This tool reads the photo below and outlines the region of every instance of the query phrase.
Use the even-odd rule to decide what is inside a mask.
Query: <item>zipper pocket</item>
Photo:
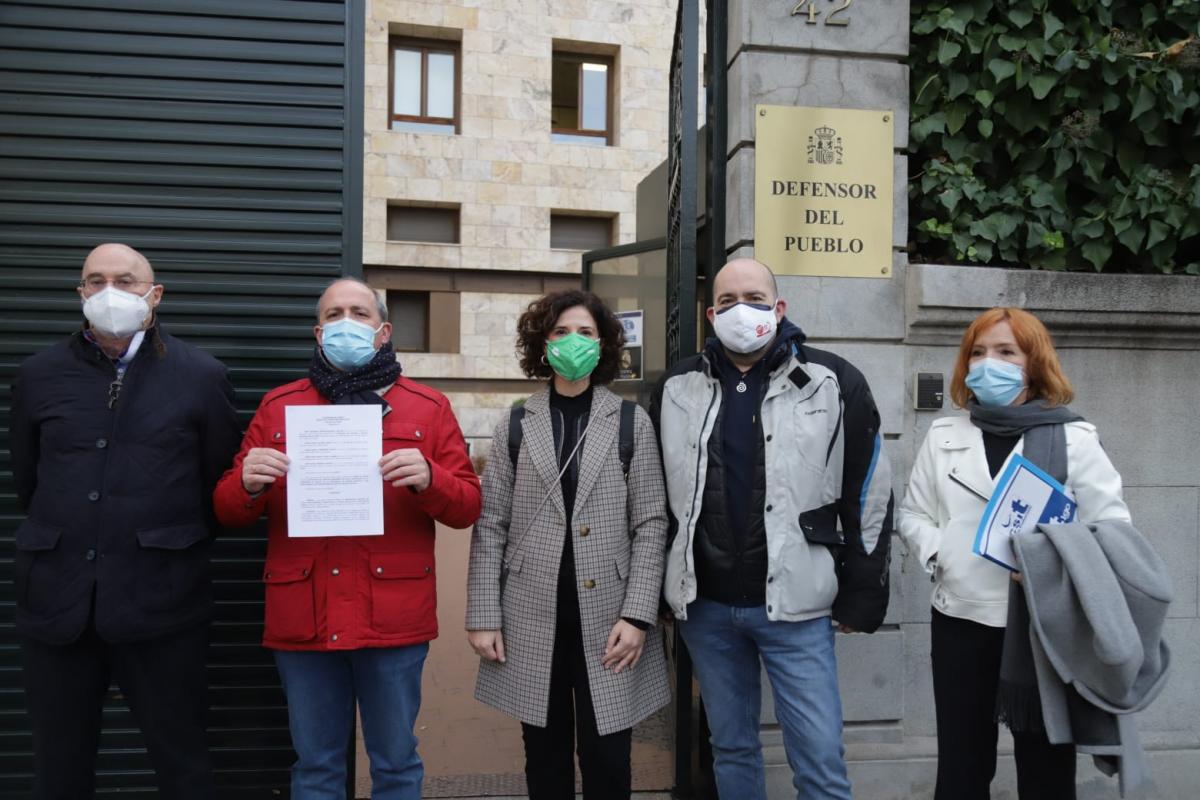
[[[977,489],[961,479],[953,472],[949,472],[948,476],[950,480],[956,483],[986,503],[990,501],[990,497],[982,493]]]

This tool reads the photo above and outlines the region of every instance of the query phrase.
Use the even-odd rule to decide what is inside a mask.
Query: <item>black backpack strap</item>
[[[629,400],[622,400],[621,406],[619,428],[619,456],[624,477],[628,479],[631,461],[634,454],[634,434],[636,403]]]
[[[525,405],[519,405],[511,408],[510,413],[508,433],[508,448],[510,461],[515,475],[520,449],[523,437],[523,430],[522,423],[525,412]]]
[[[622,400],[619,425],[619,455],[623,474],[627,479],[634,452],[634,434],[636,403],[628,400]],[[510,461],[514,470],[516,470],[523,433],[522,423],[525,412],[525,406],[513,406],[510,412],[508,435],[508,448]]]

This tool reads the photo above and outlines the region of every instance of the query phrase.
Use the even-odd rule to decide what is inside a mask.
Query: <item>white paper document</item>
[[[383,535],[383,484],[379,464],[382,453],[382,406],[366,405],[290,406],[285,409],[287,453],[290,459],[287,480],[288,537],[303,537]]]
[[[1012,535],[1030,532],[1040,523],[1066,523],[1075,520],[1076,504],[1061,484],[1031,462],[1019,455],[1013,455],[1000,478],[982,517],[972,551],[1012,571],[1019,571],[1012,546]]]

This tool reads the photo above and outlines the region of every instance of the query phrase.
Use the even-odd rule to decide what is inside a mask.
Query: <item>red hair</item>
[[[963,335],[951,379],[950,394],[955,406],[964,407],[975,397],[965,383],[975,342],[981,334],[1000,322],[1008,322],[1018,345],[1027,358],[1025,369],[1029,386],[1029,397],[1039,399],[1052,406],[1065,405],[1073,399],[1074,393],[1070,383],[1064,374],[1051,337],[1044,324],[1030,312],[1015,307],[996,307],[983,312],[972,322]]]

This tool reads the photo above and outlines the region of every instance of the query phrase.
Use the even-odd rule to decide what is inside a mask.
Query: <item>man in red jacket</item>
[[[458,528],[469,527],[479,515],[481,495],[460,428],[445,396],[403,376],[391,345],[386,307],[366,284],[351,278],[331,283],[318,303],[317,345],[307,378],[281,386],[263,397],[232,466],[219,481],[213,497],[217,516],[224,525],[245,526],[268,514],[268,545],[264,576],[266,595],[264,646],[273,650],[288,702],[290,730],[298,759],[292,770],[293,799],[344,798],[348,732],[354,723],[354,698],[359,698],[365,745],[370,757],[373,797],[383,800],[418,800],[424,774],[413,729],[420,702],[421,674],[429,643],[437,634],[434,552],[434,521]],[[287,529],[287,405],[374,404],[382,405],[384,536],[291,537]]]

